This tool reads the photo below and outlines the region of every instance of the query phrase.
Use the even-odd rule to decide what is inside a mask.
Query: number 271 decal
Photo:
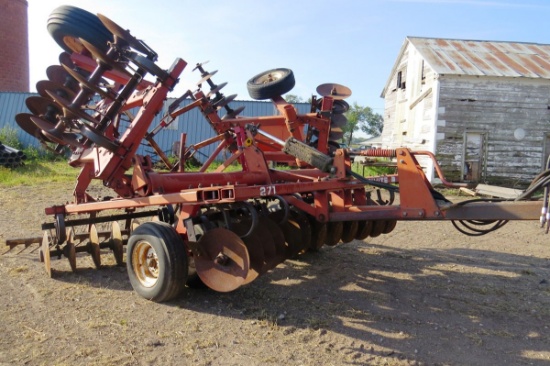
[[[276,193],[276,186],[272,185],[268,186],[264,186],[260,187],[260,196],[266,196],[275,195]]]

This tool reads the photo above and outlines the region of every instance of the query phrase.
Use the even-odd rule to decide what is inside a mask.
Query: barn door
[[[464,181],[475,182],[479,182],[485,179],[486,163],[486,148],[487,132],[480,132],[468,131],[464,133],[463,155],[462,168],[463,169],[462,176]]]

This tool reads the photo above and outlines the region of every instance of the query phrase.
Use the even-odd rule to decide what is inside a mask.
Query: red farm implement
[[[229,107],[236,95],[225,96],[221,91],[225,83],[215,84],[213,74],[198,63],[194,68],[201,75],[196,90],[189,90],[167,107],[166,100],[188,63],[177,58],[169,69],[157,65],[157,54],[146,44],[106,17],[71,7],[60,7],[50,15],[48,30],[64,50],[60,57],[60,64],[47,69],[48,79],[37,84],[39,96],[26,99],[30,114],[18,114],[16,119],[20,127],[57,153],[70,152],[69,165],[80,169],[71,203],[49,207],[45,211],[53,220],[42,225],[40,256],[51,276],[51,257],[67,257],[74,271],[79,253],[90,253],[97,268],[101,265],[101,252],[111,248],[118,264],[126,263],[132,287],[142,296],[155,301],[166,301],[178,295],[188,283],[202,283],[216,291],[228,292],[250,282],[287,259],[308,251],[391,232],[399,220],[451,220],[460,231],[473,235],[481,235],[497,229],[509,220],[539,220],[541,203],[531,200],[532,195],[548,183],[543,173],[521,197],[515,202],[480,200],[451,203],[432,187],[417,160],[418,155],[432,157],[441,180],[445,181],[432,154],[403,148],[388,150],[375,149],[361,151],[364,156],[393,158],[397,165],[397,175],[365,178],[351,171],[349,152],[335,143],[342,137],[350,90],[338,84],[324,84],[316,89],[320,96],[312,98],[310,113],[301,114],[280,96],[294,88],[294,75],[290,69],[274,69],[255,76],[247,84],[252,99],[270,99],[279,113],[265,117],[240,117],[241,108]],[[179,138],[179,152],[176,159],[169,159],[155,141],[155,135],[179,116],[198,109],[215,132],[215,137],[187,147],[184,133]],[[195,151],[208,146],[216,146],[198,171],[186,171],[186,163]],[[92,180],[99,180],[117,196],[94,199],[87,191]],[[158,170],[150,155],[137,155],[140,144],[147,144],[165,165]],[[30,244],[28,240],[8,240],[7,245]],[[138,224],[138,219],[153,216],[159,219]],[[161,122],[153,127],[154,117],[163,112]],[[110,230],[98,230],[100,225],[110,224]],[[290,164],[295,169],[276,169]],[[215,160],[222,162],[214,168],[212,164]]]

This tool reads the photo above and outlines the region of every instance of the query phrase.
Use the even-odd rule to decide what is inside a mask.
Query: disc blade
[[[96,14],[105,27],[114,35],[128,43],[128,45],[136,50],[145,54],[149,54],[151,52],[147,48],[142,45],[135,37],[131,35],[129,31],[124,29],[112,20],[101,14]]]
[[[102,89],[97,85],[93,84],[83,75],[74,70],[63,65],[64,69],[75,79],[76,79],[81,86],[90,90],[96,93],[104,98],[111,99],[117,98],[114,94],[108,92]]]
[[[45,231],[43,235],[40,252],[41,256],[41,260],[45,263],[44,264],[48,277],[52,277],[51,267],[50,254],[49,243],[50,245],[50,239],[47,231]]]
[[[62,109],[57,105],[49,98],[38,96],[31,96],[26,99],[25,102],[28,109],[34,114],[38,116],[47,116],[48,119],[55,120],[55,115],[62,113]]]
[[[219,292],[230,292],[240,287],[243,283],[249,271],[249,266],[250,262],[248,252],[246,247],[242,240],[232,231],[222,228],[215,228],[202,235],[198,242],[197,249],[197,254],[194,258],[197,273],[202,281],[210,288]]]
[[[319,250],[323,246],[325,242],[327,237],[328,227],[327,223],[322,223],[316,220],[314,217],[310,216],[311,232],[311,243],[309,249],[314,251]]]
[[[96,226],[92,224],[90,228],[89,236],[88,251],[91,255],[95,266],[99,269],[101,266],[101,256],[100,251],[99,238]]]
[[[348,243],[354,240],[358,230],[358,221],[345,221],[343,224],[343,233],[341,239],[342,243]]]
[[[363,220],[364,221],[359,221],[358,225],[358,229],[356,234],[355,239],[362,240],[366,239],[370,234],[372,230],[373,226],[373,221]]]
[[[116,261],[117,265],[121,266],[124,265],[123,256],[123,247],[122,234],[119,223],[116,221],[111,222],[111,233],[110,246]]]
[[[286,259],[286,247],[284,234],[279,226],[273,220],[266,216],[262,216],[260,219],[264,221],[266,226],[268,229],[271,237],[272,237],[275,249],[275,253],[273,257],[268,259],[267,261],[271,267],[271,269],[275,267]]]
[[[222,120],[230,119],[234,119],[238,115],[245,109],[245,106],[239,106],[239,107],[228,113],[222,117]]]
[[[81,38],[79,39],[82,44],[92,55],[96,60],[96,61],[112,69],[120,72],[129,77],[132,75],[126,70],[124,65],[113,60],[101,50],[92,44]]]
[[[327,234],[325,244],[329,246],[335,246],[340,240],[342,236],[343,232],[343,222],[330,222],[328,223]]]
[[[196,84],[198,86],[199,86],[203,83],[208,80],[218,72],[218,70],[216,70],[209,73],[208,73],[201,78]]]
[[[342,114],[334,114],[333,116],[332,114],[331,120],[330,127],[331,125],[331,130],[334,128],[340,128],[340,129],[345,126],[348,122],[347,118]]]
[[[342,85],[334,83],[325,83],[327,84],[322,84],[317,87],[316,91],[322,96],[329,96],[336,100],[340,99],[344,99],[348,98],[352,94],[350,89]]]
[[[65,117],[74,117],[86,120],[97,125],[98,121],[78,107],[75,106],[71,103],[65,99],[60,96],[55,95],[55,94],[48,90],[46,92],[58,105],[62,107],[65,113]]]
[[[55,94],[60,96],[66,99],[73,100],[76,94],[70,89],[60,84],[57,84],[49,80],[42,80],[36,83],[36,88],[39,94],[43,97],[48,97],[47,90],[49,90]]]

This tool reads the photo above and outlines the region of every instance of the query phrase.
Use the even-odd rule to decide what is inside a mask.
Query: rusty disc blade
[[[370,234],[371,237],[377,237],[382,234],[386,226],[386,221],[384,220],[377,220],[373,221],[373,227]]]
[[[336,141],[336,140],[340,140],[344,135],[344,131],[339,127],[331,127],[330,129],[329,136],[329,140]]]
[[[46,93],[59,105],[63,108],[66,117],[74,117],[86,120],[94,124],[98,124],[98,121],[78,107],[75,106],[71,103],[65,99],[60,96],[56,95],[47,89]]]
[[[142,45],[135,37],[131,35],[129,31],[122,28],[116,23],[107,17],[101,14],[96,14],[105,27],[114,35],[128,43],[128,45],[136,50],[145,54],[149,54],[151,52],[147,48]]]
[[[219,109],[224,107],[234,100],[237,96],[237,94],[233,94],[226,97],[224,97],[214,103],[213,104],[214,107]]]
[[[63,53],[60,53],[59,58],[60,65],[65,65],[69,67],[70,68],[74,68],[75,66],[71,58],[69,53],[65,52],[61,52]]]
[[[196,84],[198,86],[199,86],[203,83],[208,80],[218,72],[218,70],[217,70],[210,72],[203,76]]]
[[[37,96],[32,96],[27,98],[25,102],[28,109],[34,114],[38,116],[46,116],[54,122],[55,115],[62,113],[62,109],[57,105],[49,98]]]
[[[210,97],[216,94],[223,88],[227,85],[227,82],[223,82],[222,84],[216,85],[208,92],[207,97]]]
[[[99,238],[96,226],[92,224],[90,227],[88,247],[88,251],[92,257],[94,264],[96,268],[100,268],[101,266],[101,256],[100,249]]]
[[[83,75],[76,71],[64,65],[63,64],[64,69],[75,79],[76,79],[81,86],[87,89],[96,93],[104,98],[113,99],[117,97],[114,94],[104,90],[99,87],[99,86],[92,83]]]
[[[386,224],[382,233],[385,234],[387,234],[391,232],[395,229],[397,222],[397,220],[388,220],[387,219]]]
[[[317,87],[316,91],[322,96],[329,96],[336,100],[348,98],[352,94],[350,89],[342,85],[334,83],[325,83],[327,84],[322,84]]]
[[[43,136],[40,129],[32,122],[31,117],[35,117],[33,114],[25,113],[20,113],[15,116],[16,122],[21,129],[31,135],[40,140],[44,140]]]
[[[116,263],[120,266],[124,264],[123,257],[123,247],[122,234],[119,223],[116,221],[111,222],[111,230],[110,247],[113,252],[115,259]]]
[[[344,243],[348,243],[354,240],[356,235],[357,235],[359,224],[358,226],[358,221],[345,221],[343,224],[343,231],[342,235],[341,240]]]
[[[273,268],[280,263],[278,255],[278,249],[270,227],[270,219],[264,216],[260,216],[257,228],[255,233],[263,248],[264,264],[260,271],[260,274],[263,274]]]
[[[356,234],[355,239],[362,240],[366,239],[370,234],[372,230],[373,226],[373,221],[365,220],[358,222],[358,229]]]
[[[51,265],[50,252],[49,246],[50,244],[50,239],[49,235],[47,231],[45,231],[43,237],[41,245],[40,253],[40,257],[41,261],[43,261],[48,277],[52,277]]]
[[[350,108],[348,103],[346,101],[342,100],[334,100],[333,102],[333,106],[332,110],[333,114],[341,114],[346,113],[349,109]]]
[[[249,220],[245,220],[240,222],[232,223],[231,230],[240,236],[246,247],[249,255],[250,262],[248,274],[243,284],[248,284],[255,280],[262,272],[265,262],[264,251],[263,249],[262,238],[257,236],[258,226],[245,237],[242,237],[249,232],[252,222]]]
[[[311,245],[311,225],[309,220],[306,214],[302,211],[294,208],[290,210],[290,217],[295,220],[299,224],[301,233],[301,249],[299,253],[300,254],[304,253]]]
[[[266,216],[265,216],[260,219],[265,221],[265,224],[269,231],[274,243],[275,249],[275,253],[274,257],[267,260],[274,269],[278,264],[282,263],[286,259],[286,255],[287,247],[286,247],[284,234],[279,226],[273,220]]]
[[[302,235],[299,223],[290,217],[286,222],[279,225],[281,229],[284,234],[286,245],[287,243],[287,249],[286,258],[295,258],[299,254],[305,249],[302,243]]]
[[[228,113],[222,117],[222,120],[231,119],[233,119],[237,117],[245,108],[244,106],[240,106]]]
[[[309,249],[313,251],[317,251],[323,246],[326,241],[328,231],[328,227],[327,223],[322,223],[316,220],[314,217],[310,216],[311,232],[311,243]]]
[[[129,77],[133,76],[126,70],[124,65],[117,62],[112,59],[101,50],[92,44],[81,38],[79,39],[82,44],[92,55],[96,60],[98,62],[105,66],[106,66],[114,70],[116,70]]]
[[[73,100],[76,94],[70,89],[60,84],[56,84],[56,83],[49,80],[42,80],[36,83],[36,88],[39,94],[43,97],[49,97],[46,91],[49,90],[55,94],[60,96],[66,99]]]
[[[54,125],[47,121],[41,118],[31,115],[30,119],[41,131],[41,132],[49,141],[57,143],[63,145],[68,145],[77,147],[83,145],[78,139],[78,135],[71,133],[65,133],[61,131],[56,129]]]
[[[233,232],[227,229],[221,228],[215,228],[202,235],[198,242],[197,253],[194,258],[195,265],[197,273],[205,285],[214,290],[220,292],[230,292],[240,287],[244,282],[248,274],[250,261],[248,251],[243,241]]]
[[[76,272],[76,250],[74,242],[74,230],[70,229],[67,229],[67,242],[65,246],[63,248],[63,254],[68,258],[70,266],[73,272]]]
[[[347,123],[348,121],[345,115],[339,114],[333,114],[331,118],[331,122],[330,127],[331,125],[331,130],[334,128],[340,128],[344,127]]]
[[[326,239],[325,244],[329,246],[335,246],[340,240],[342,236],[343,232],[343,226],[344,228],[343,222],[329,222],[328,224],[327,231],[327,235]]]

